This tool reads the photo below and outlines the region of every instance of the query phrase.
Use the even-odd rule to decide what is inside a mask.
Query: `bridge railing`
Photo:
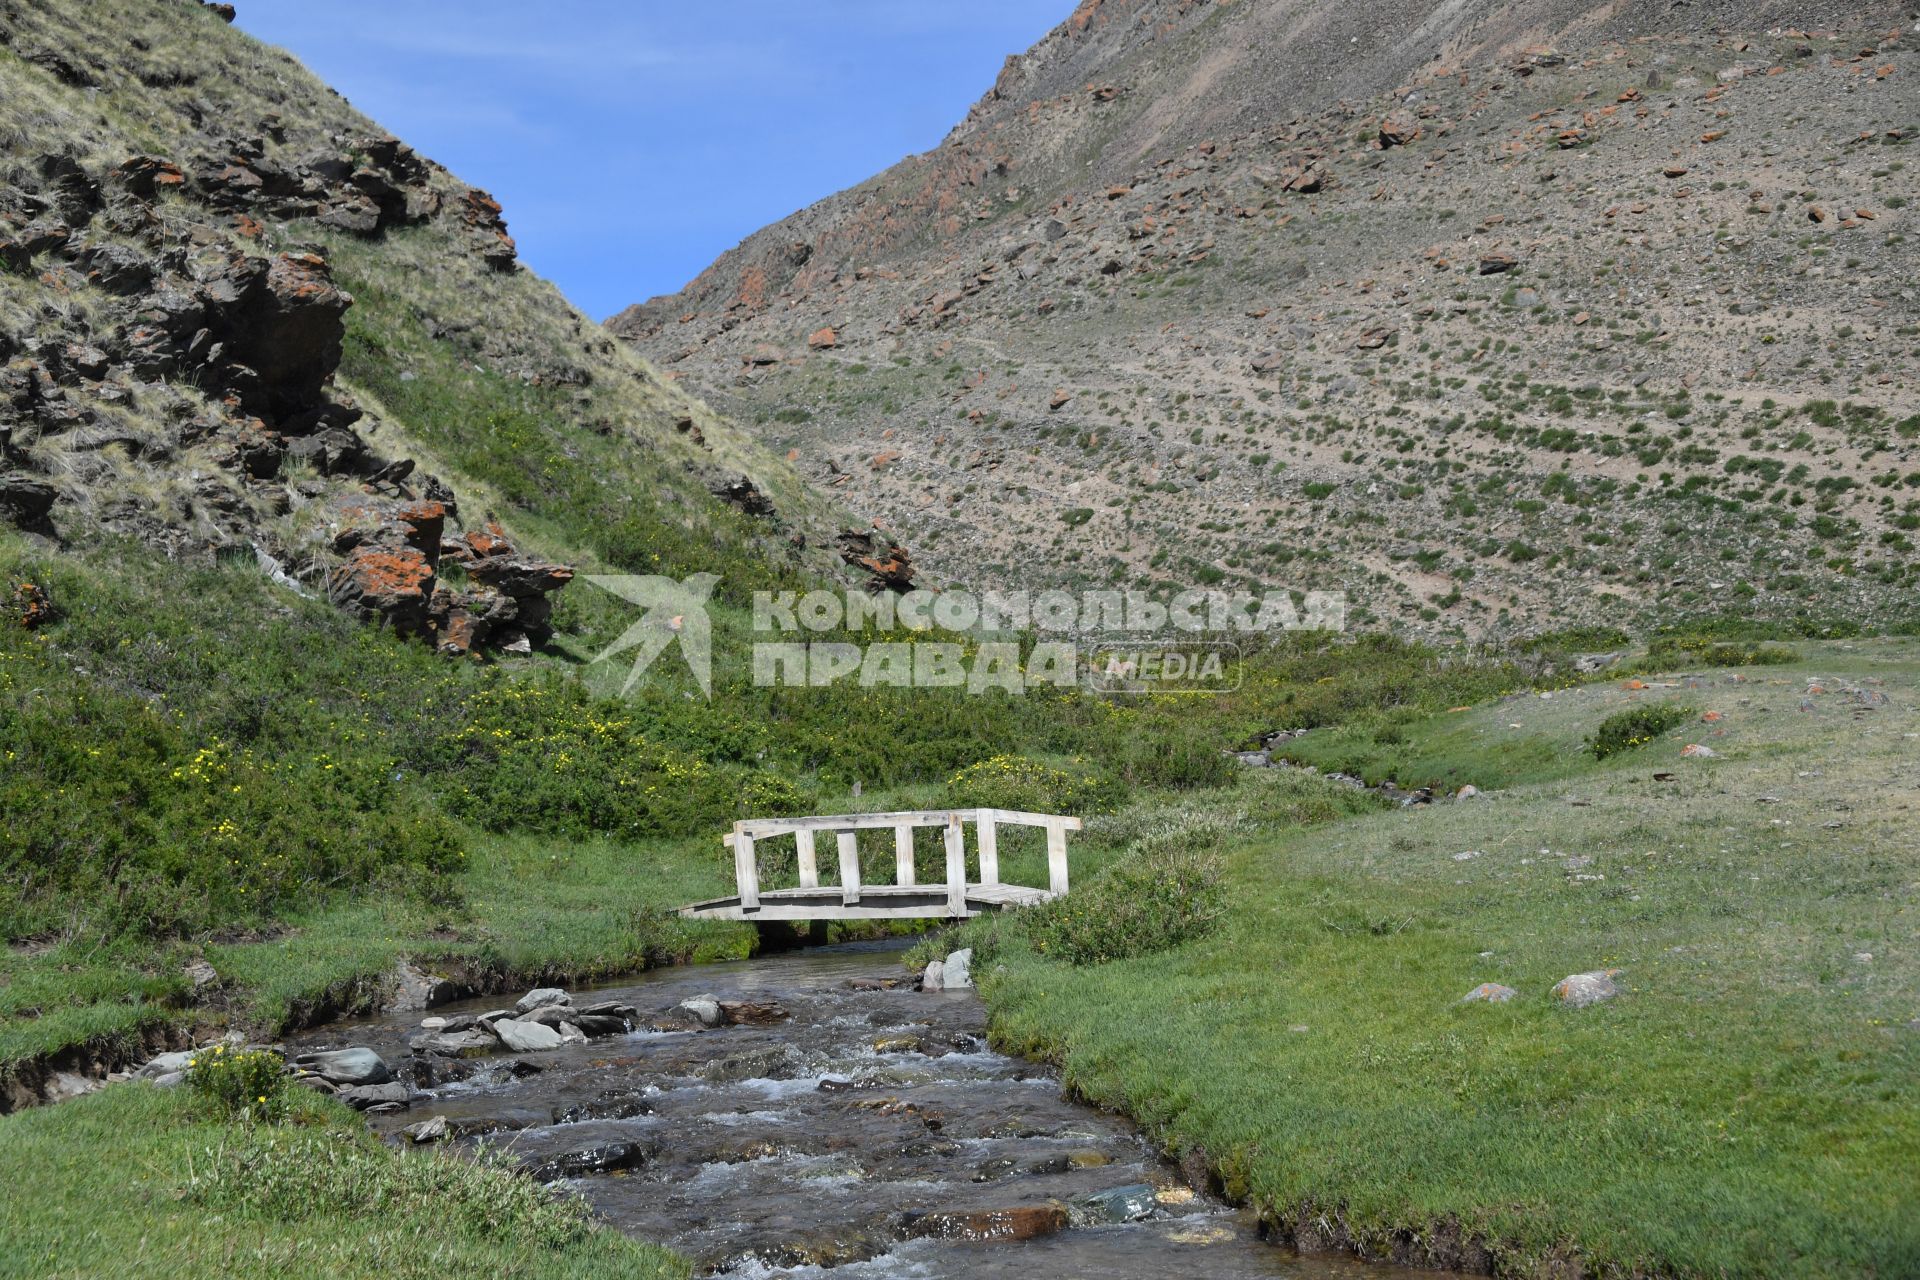
[[[737,889],[742,910],[757,910],[761,892],[757,844],[789,834],[795,839],[799,888],[820,887],[816,836],[830,831],[836,838],[841,897],[844,905],[858,904],[863,886],[857,840],[858,831],[890,828],[894,831],[895,885],[908,888],[916,884],[914,833],[921,828],[942,828],[944,833],[947,910],[952,916],[966,915],[967,883],[965,825],[974,825],[980,875],[979,885],[1000,885],[997,834],[1000,826],[1038,827],[1045,830],[1050,895],[1066,895],[1069,885],[1066,834],[1083,828],[1079,817],[989,808],[971,808],[744,820],[723,841],[733,849]]]

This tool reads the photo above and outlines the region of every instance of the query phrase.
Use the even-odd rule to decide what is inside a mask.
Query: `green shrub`
[[[1694,716],[1694,708],[1683,704],[1667,703],[1635,708],[1615,713],[1603,720],[1585,745],[1600,760],[1622,752],[1642,746]]]
[[[1155,727],[1158,731],[1128,735],[1115,750],[1116,766],[1126,782],[1137,787],[1184,791],[1225,786],[1235,781],[1239,765],[1225,750],[1217,730],[1209,726],[1190,727],[1174,724]]]
[[[1579,652],[1593,652],[1622,648],[1631,642],[1627,632],[1616,627],[1600,625],[1586,625],[1545,632],[1520,640],[1515,646],[1520,652],[1556,654]]]
[[[190,1059],[186,1077],[187,1088],[210,1104],[221,1118],[238,1118],[276,1123],[285,1117],[288,1107],[288,1089],[282,1057],[270,1051],[235,1049],[221,1043],[199,1051]]]
[[[1067,895],[1033,910],[1028,917],[1028,934],[1037,953],[1081,966],[1164,952],[1212,931],[1224,911],[1223,862],[1217,850],[1156,843],[1113,865]]]
[[[1798,655],[1792,647],[1753,640],[1716,640],[1707,635],[1693,633],[1658,636],[1649,644],[1647,665],[1661,667],[1779,665],[1797,661]]]
[[[959,807],[983,807],[1043,813],[1083,814],[1110,811],[1122,801],[1124,790],[1115,779],[1076,760],[1059,768],[1025,756],[1001,754],[965,767],[947,779],[948,802]]]

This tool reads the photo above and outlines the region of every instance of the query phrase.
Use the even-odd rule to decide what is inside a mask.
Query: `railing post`
[[[1000,883],[997,848],[997,828],[995,818],[987,811],[982,810],[977,819],[977,837],[981,884],[994,885]]]
[[[901,886],[915,886],[915,876],[914,845],[914,829],[909,823],[895,827],[896,883]]]
[[[1056,819],[1047,824],[1046,833],[1050,891],[1056,896],[1068,894],[1069,880],[1065,825],[1063,821]]]
[[[959,813],[949,813],[945,833],[945,846],[948,900],[947,908],[949,916],[962,917],[966,915],[966,874],[963,825]]]
[[[851,905],[859,902],[861,873],[857,845],[857,831],[840,831],[838,835],[838,855],[843,905]]]
[[[810,829],[800,829],[795,831],[799,886],[809,888],[818,887],[819,881],[815,844],[815,833]]]
[[[745,823],[736,823],[733,844],[735,860],[736,882],[741,907],[745,912],[759,909],[759,891],[756,858],[753,838],[745,832]]]

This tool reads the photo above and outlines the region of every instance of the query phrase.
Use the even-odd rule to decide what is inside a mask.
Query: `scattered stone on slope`
[[[1378,142],[1381,147],[1388,148],[1410,144],[1421,136],[1422,128],[1410,112],[1396,111],[1390,113],[1381,120],[1378,130]]]
[[[1622,971],[1616,969],[1571,974],[1551,988],[1551,994],[1565,1005],[1574,1008],[1583,1008],[1611,999],[1619,993],[1613,977]]]
[[[772,516],[778,513],[773,503],[754,483],[751,478],[743,475],[716,485],[711,491],[716,497],[748,515],[758,517]]]

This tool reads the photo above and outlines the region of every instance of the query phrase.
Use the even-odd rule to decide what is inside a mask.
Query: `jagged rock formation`
[[[527,650],[553,635],[553,597],[573,571],[509,531],[516,511],[563,499],[579,505],[542,518],[580,550],[617,544],[635,568],[650,567],[648,528],[669,528],[696,548],[706,529],[717,551],[753,539],[782,560],[803,556],[822,510],[780,466],[622,349],[521,268],[499,204],[359,116],[286,57],[224,26],[233,11],[183,0],[103,0],[0,1],[0,502],[5,525],[71,548],[118,535],[176,559],[257,563],[269,577],[456,654]],[[537,483],[515,485],[515,466],[542,469]],[[468,483],[460,466],[486,470],[486,489]],[[578,463],[571,483],[552,479],[560,463]]]
[[[0,263],[23,284],[12,291],[21,303],[0,333],[5,427],[12,471],[0,479],[0,512],[23,530],[58,535],[60,490],[30,472],[35,460],[96,454],[116,444],[141,466],[159,468],[210,460],[224,475],[202,477],[197,493],[204,546],[192,548],[179,524],[127,505],[101,513],[103,521],[175,553],[253,546],[263,534],[256,504],[290,507],[297,498],[329,501],[348,518],[332,549],[344,556],[328,577],[329,595],[359,615],[438,640],[443,649],[461,654],[495,641],[521,649],[549,635],[547,593],[564,586],[571,571],[539,562],[471,555],[475,590],[451,592],[435,580],[451,492],[443,481],[375,451],[354,429],[364,414],[351,398],[333,391],[351,298],[319,252],[265,248],[267,228],[303,219],[370,238],[442,217],[451,220],[459,241],[494,270],[513,269],[513,244],[492,198],[458,183],[386,134],[293,138],[279,116],[267,113],[250,133],[234,118],[205,123],[182,158],[135,153],[104,169],[76,148],[19,155],[0,177]],[[129,413],[151,399],[166,406],[158,431],[130,430]],[[100,58],[85,77],[95,85],[114,69]],[[289,463],[318,478],[285,485]]]
[[[1091,0],[1007,70],[940,147],[755,234],[675,295],[628,309],[612,327],[738,417],[844,502],[973,581],[1345,587],[1370,615],[1441,633],[1481,634],[1559,618],[1621,618],[1673,609],[1886,614],[1914,587],[1920,507],[1915,329],[1904,155],[1920,131],[1911,42],[1894,3],[1503,3]]]

